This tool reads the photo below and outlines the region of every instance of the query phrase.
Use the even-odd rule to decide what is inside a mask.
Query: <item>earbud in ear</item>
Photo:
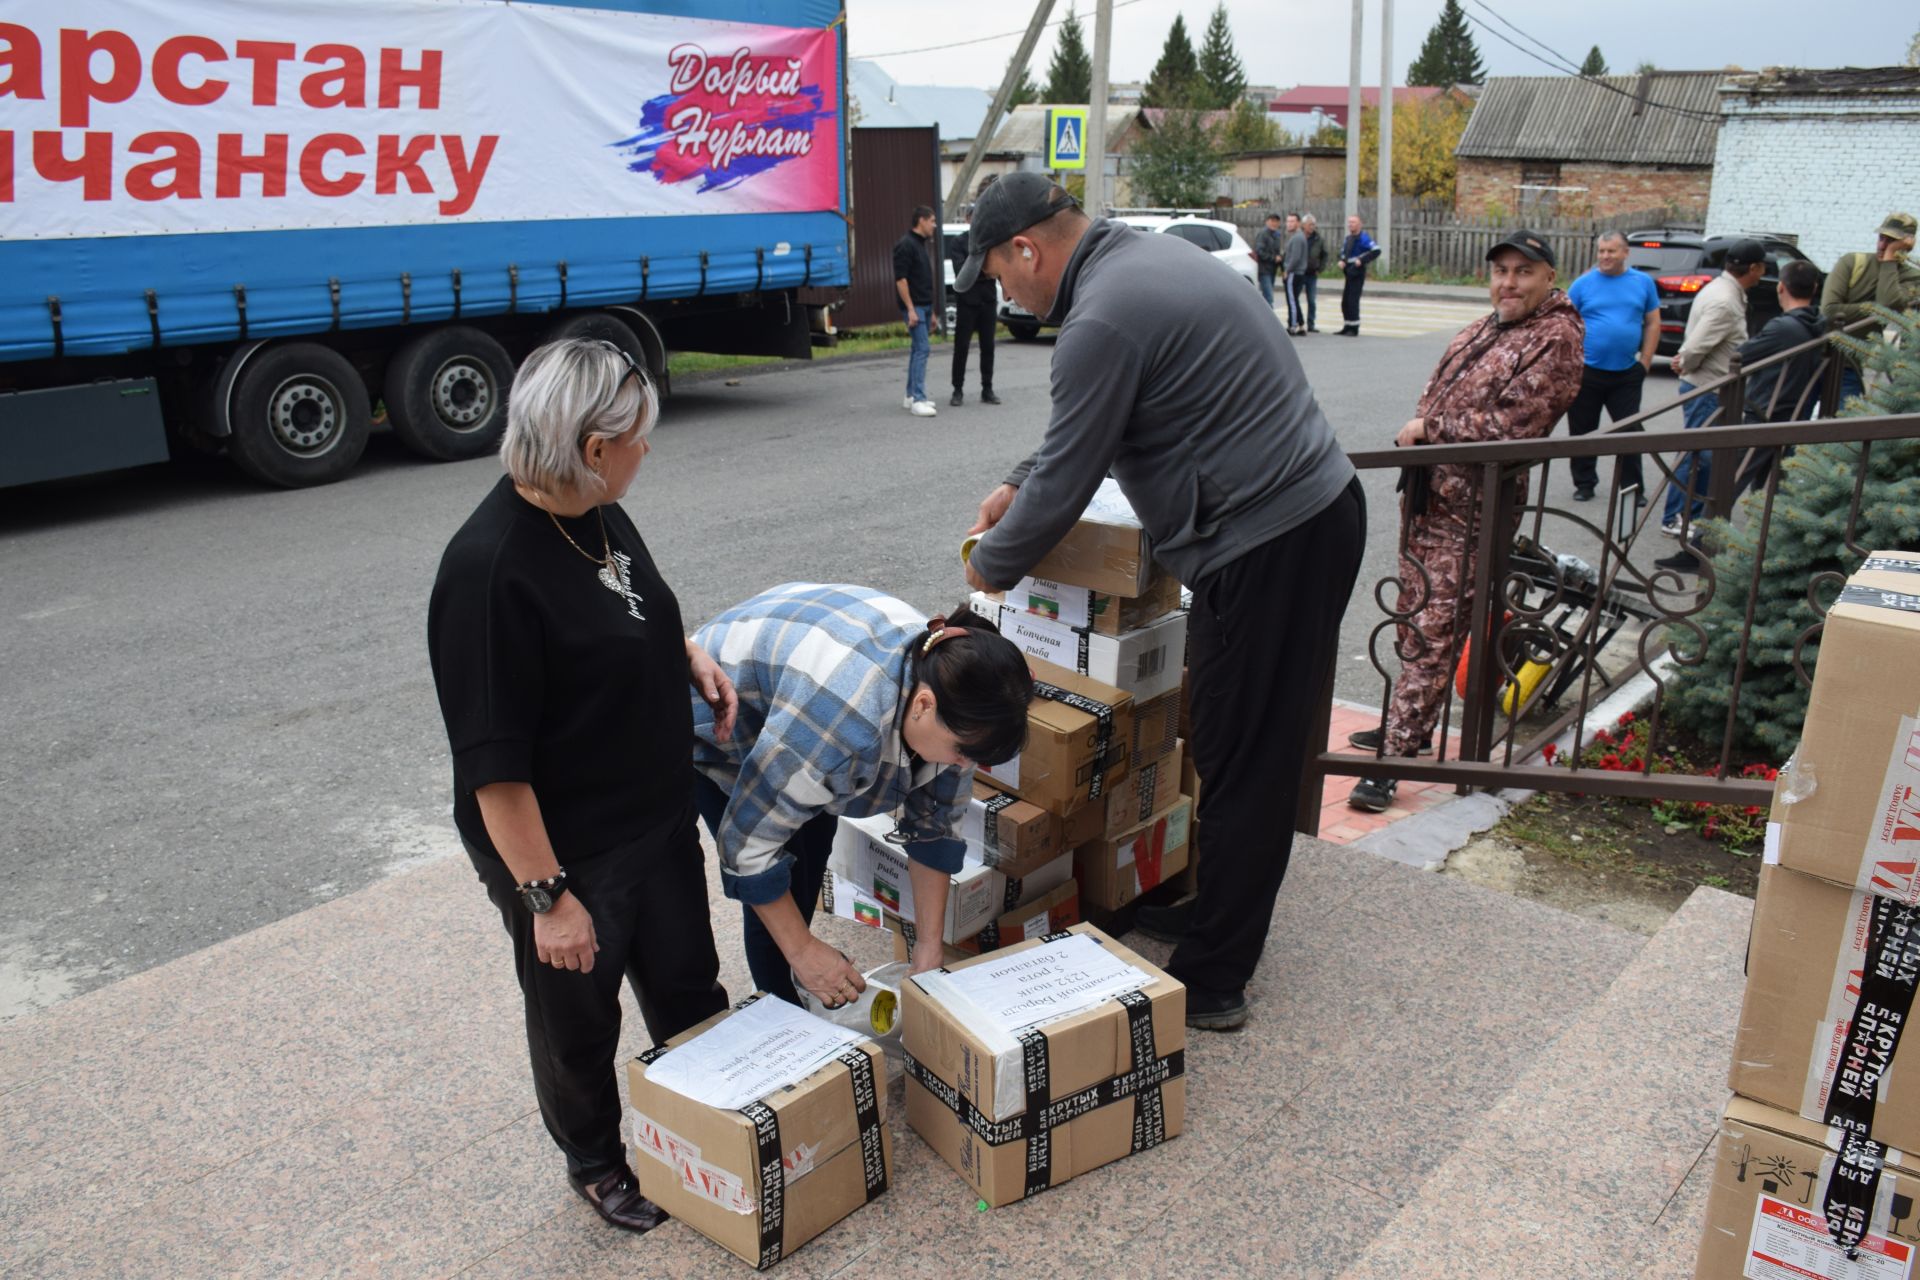
[[[1032,256],[1031,250],[1023,248],[1022,253],[1023,259],[1031,260]]]

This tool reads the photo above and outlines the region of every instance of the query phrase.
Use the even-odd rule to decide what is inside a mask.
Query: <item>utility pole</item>
[[[1083,206],[1091,218],[1103,216],[1107,200],[1104,166],[1107,147],[1107,99],[1109,95],[1109,61],[1113,0],[1097,0],[1089,114],[1085,142],[1088,165],[1084,174],[1085,181]]]
[[[946,201],[948,216],[956,218],[971,187],[980,162],[1005,111],[1010,98],[1028,64],[1053,7],[1053,0],[1039,0],[1029,26],[1009,64],[1006,74],[971,145]]]
[[[1362,66],[1363,0],[1352,0],[1352,11],[1350,45],[1350,76],[1346,130],[1345,207],[1349,217],[1359,215],[1360,161],[1360,143],[1362,108]]]
[[[1384,273],[1388,268],[1391,251],[1392,163],[1392,135],[1394,67],[1392,47],[1393,0],[1382,0],[1380,105],[1379,120],[1378,195],[1376,222],[1381,253],[1377,263],[1377,270]]]

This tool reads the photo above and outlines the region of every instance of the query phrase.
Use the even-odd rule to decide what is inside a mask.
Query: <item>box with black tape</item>
[[[1177,611],[1114,637],[1076,628],[1022,611],[1009,604],[997,604],[984,593],[975,592],[971,600],[976,610],[993,619],[1002,635],[1029,654],[1132,694],[1136,705],[1179,691],[1188,616]]]
[[[1006,1205],[1177,1137],[1185,1126],[1185,988],[1149,962],[1088,924],[1061,933],[1022,943],[910,979],[902,990],[908,1122],[990,1206]]]
[[[1176,689],[1143,703],[1136,702],[1134,709],[1134,726],[1130,742],[1129,767],[1152,763],[1170,756],[1182,735],[1179,728],[1179,708],[1183,690]]]
[[[1170,754],[1147,763],[1135,763],[1109,797],[1102,835],[1115,835],[1149,821],[1154,815],[1172,806],[1181,795],[1182,766],[1181,753],[1176,740],[1175,750]]]
[[[975,777],[1068,820],[1091,804],[1103,804],[1110,786],[1122,779],[1128,767],[1128,745],[1133,733],[1133,696],[1038,658],[1028,658],[1035,680],[1035,696],[1028,713],[1028,738],[1022,751],[1008,762],[978,768]],[[1096,824],[1104,819],[1103,806],[1094,815]]]
[[[1074,852],[1075,872],[1086,907],[1108,912],[1120,911],[1141,896],[1178,875],[1187,866],[1192,802],[1184,797],[1177,797],[1172,805],[1135,827],[1081,846]]]
[[[890,814],[864,818],[840,817],[828,861],[829,875],[822,882],[822,903],[830,913],[841,913],[830,896],[836,882],[848,884],[886,910],[914,919],[915,908],[909,858],[904,847],[887,839],[895,824]],[[943,926],[945,940],[952,942],[979,932],[1003,910],[1008,878],[998,871],[973,863],[965,863],[950,879]]]
[[[1084,509],[1079,520],[1031,572],[1032,576],[1088,588],[1124,598],[1137,598],[1148,593],[1155,573],[1150,544],[1134,510],[1114,479],[1104,480]]]
[[[988,594],[991,601],[1072,628],[1112,637],[1140,628],[1180,609],[1181,583],[1155,564],[1143,594],[1130,598],[1037,576],[1024,577],[1012,590]]]
[[[776,998],[757,994],[633,1060],[628,1067],[631,1125],[640,1191],[668,1212],[760,1270],[771,1266],[888,1189],[892,1150],[885,1122],[887,1088],[882,1051],[876,1043]]]
[[[1696,1257],[1695,1280],[1739,1280],[1755,1276],[1778,1280],[1817,1277],[1875,1280],[1910,1275],[1920,1236],[1915,1207],[1920,1198],[1920,1175],[1911,1158],[1891,1150],[1881,1168],[1870,1170],[1844,1165],[1826,1127],[1747,1098],[1735,1097],[1727,1105],[1714,1158],[1702,1238]],[[1858,1256],[1850,1260],[1842,1241],[1848,1241]]]
[[[981,932],[956,944],[943,942],[943,962],[948,963],[991,952],[1020,942],[1038,939],[1067,929],[1081,922],[1077,881],[1069,879],[1037,898],[1009,910]],[[912,922],[889,916],[884,923],[893,933],[894,959],[909,962],[916,932]]]
[[[1060,839],[1061,819],[1038,806],[976,780],[972,800],[962,822],[962,835],[967,843],[967,860],[1019,878],[1046,864],[1066,850]]]

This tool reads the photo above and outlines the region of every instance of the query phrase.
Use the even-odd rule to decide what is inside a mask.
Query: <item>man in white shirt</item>
[[[1698,386],[1727,376],[1733,354],[1747,338],[1747,291],[1762,279],[1766,263],[1765,249],[1757,240],[1745,239],[1735,242],[1726,252],[1723,272],[1698,292],[1689,311],[1682,347],[1671,362],[1682,397]],[[1663,531],[1679,537],[1685,525],[1702,514],[1710,477],[1710,454],[1703,449],[1683,455],[1675,467],[1674,482],[1666,497]],[[1717,392],[1707,392],[1682,405],[1684,424],[1689,431],[1712,424],[1721,408]],[[1688,490],[1692,492],[1691,513],[1686,513]]]

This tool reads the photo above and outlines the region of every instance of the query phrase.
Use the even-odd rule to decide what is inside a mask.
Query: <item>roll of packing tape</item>
[[[963,564],[970,564],[971,555],[980,540],[981,535],[969,535],[961,542],[961,556]]]

